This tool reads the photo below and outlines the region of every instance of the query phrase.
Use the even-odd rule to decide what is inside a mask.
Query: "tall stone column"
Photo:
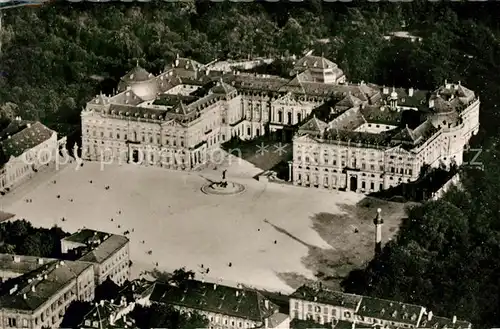
[[[288,181],[291,182],[293,182],[292,171],[292,162],[290,161],[288,162],[289,168],[289,177]]]

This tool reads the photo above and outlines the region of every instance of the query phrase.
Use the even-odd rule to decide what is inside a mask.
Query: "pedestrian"
[[[277,244],[277,240],[274,240],[274,244]]]
[[[230,261],[228,265],[230,267],[232,267],[232,263]]]

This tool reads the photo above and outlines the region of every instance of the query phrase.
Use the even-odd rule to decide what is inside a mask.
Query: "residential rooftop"
[[[69,284],[86,270],[92,267],[92,264],[75,261],[54,261],[50,260],[46,264],[17,278],[13,278],[8,280],[0,286],[0,308],[21,310],[28,311],[35,311],[41,306],[52,298],[52,297]]]
[[[70,236],[61,240],[81,244],[81,247],[86,251],[81,258],[77,259],[80,261],[90,262],[99,264],[103,262],[129,242],[128,238],[124,236],[106,233],[89,229],[83,229]]]
[[[266,300],[264,296],[255,290],[244,288],[237,288],[221,285],[206,283],[194,280],[186,280],[178,286],[161,283],[156,284],[150,297],[150,301],[166,304],[180,306],[197,310],[218,313],[254,321],[262,321],[278,311],[278,306]]]

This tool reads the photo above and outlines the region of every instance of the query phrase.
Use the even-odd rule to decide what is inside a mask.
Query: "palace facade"
[[[181,170],[194,170],[209,163],[214,153],[220,149],[221,144],[236,136],[243,140],[269,134],[283,141],[293,141],[293,160],[289,164],[291,181],[296,185],[367,192],[375,191],[416,179],[423,165],[461,164],[463,149],[472,134],[478,133],[479,100],[473,92],[460,84],[445,84],[433,93],[416,90],[390,89],[362,82],[358,84],[348,83],[342,70],[334,63],[322,57],[308,55],[295,62],[290,79],[268,75],[260,75],[238,72],[236,66],[228,73],[228,63],[221,68],[214,62],[205,65],[189,59],[179,57],[156,77],[138,65],[122,77],[115,95],[98,95],[87,104],[81,115],[82,125],[82,159],[123,163],[130,162]]]

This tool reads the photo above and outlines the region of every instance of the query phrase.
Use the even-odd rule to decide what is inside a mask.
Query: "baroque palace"
[[[293,161],[289,162],[290,180],[296,185],[333,189],[350,190],[362,193],[376,191],[417,179],[421,168],[426,164],[432,166],[462,165],[463,151],[469,140],[479,129],[479,99],[473,92],[460,84],[446,83],[433,92],[410,89],[389,88],[363,82],[356,84],[348,83],[342,70],[334,63],[322,57],[308,55],[295,62],[289,79],[268,75],[260,75],[238,72],[237,63],[233,65],[202,64],[190,59],[179,57],[156,77],[138,65],[122,77],[115,95],[98,95],[88,103],[82,113],[82,159],[99,161],[132,162],[181,170],[194,170],[206,164],[223,143],[236,136],[242,139],[251,139],[268,134],[284,142],[293,141]]]

